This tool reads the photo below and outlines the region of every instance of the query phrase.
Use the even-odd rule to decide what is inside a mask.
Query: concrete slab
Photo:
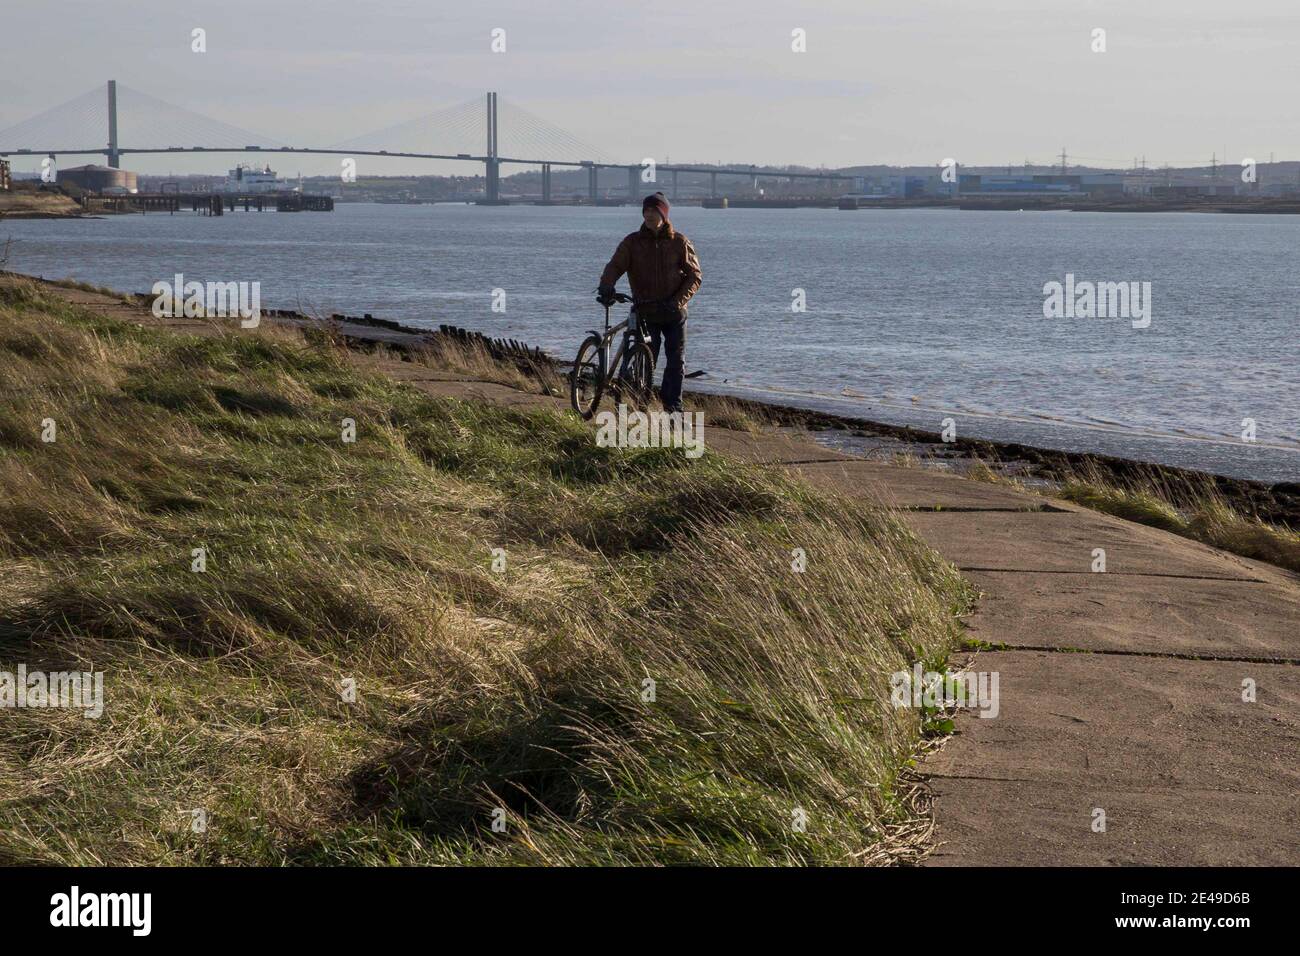
[[[1045,499],[991,483],[973,481],[916,467],[905,467],[856,459],[841,461],[790,465],[790,470],[816,486],[850,495],[872,495],[890,507],[905,509],[945,509],[1001,511],[1037,511],[1051,506]]]
[[[1300,810],[1300,764],[1294,759],[1300,742],[1300,668],[1293,665],[1050,652],[1010,651],[978,653],[971,669],[999,673],[997,716],[983,719],[970,711],[958,711],[955,736],[928,763],[927,770],[937,776],[968,776],[977,756],[980,778],[1089,784],[1103,782],[1115,787],[1154,789],[1173,786],[1291,796]],[[1243,702],[1243,680],[1253,680],[1256,702]]]
[[[960,568],[1091,573],[1095,549],[1104,549],[1107,574],[1148,574],[1261,581],[1266,579],[1251,562],[1173,534],[1085,511],[1061,512],[939,512],[908,512],[903,518],[933,547]]]
[[[783,435],[754,434],[710,425],[706,415],[705,422],[704,439],[706,450],[733,456],[752,463],[771,464],[816,461],[820,462],[857,461],[852,456],[805,441],[799,441]]]
[[[937,814],[943,815],[937,829],[938,847],[925,866],[1293,866],[1300,855],[1300,819],[1293,802],[1276,796],[1185,790],[1138,791],[1104,788],[1086,789],[1039,783],[939,779],[932,782]],[[1091,832],[1093,808],[1105,809],[1108,829],[1103,833]]]
[[[1199,657],[1300,661],[1300,591],[1274,583],[1099,573],[1042,573],[971,571],[964,573],[982,593],[976,613],[967,622],[970,637],[1011,647],[1078,649],[1107,652],[1169,654]]]
[[[930,863],[1067,865],[1132,863],[1206,865],[1293,864],[1300,852],[1300,771],[1294,756],[1300,744],[1300,670],[1294,666],[1043,652],[979,653],[972,669],[999,673],[999,716],[989,719],[959,711],[956,734],[924,764],[934,792],[938,838],[945,842]],[[1242,702],[1242,681],[1248,677],[1256,682],[1256,702]],[[1106,833],[1092,831],[1093,808],[1106,811]]]

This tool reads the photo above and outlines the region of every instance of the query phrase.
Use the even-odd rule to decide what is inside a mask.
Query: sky
[[[114,79],[129,88],[295,145],[330,145],[477,97],[489,90],[621,161],[835,165],[937,165],[950,156],[965,165],[1053,163],[1065,147],[1072,162],[1123,168],[1144,155],[1149,165],[1204,165],[1211,158],[1300,159],[1295,90],[1300,86],[1300,7],[1295,0],[932,0],[783,2],[767,0],[619,4],[616,0],[519,0],[449,3],[436,0],[44,0],[38,3],[5,0],[0,38],[0,130]],[[125,165],[147,172],[221,172],[239,157],[133,157]],[[368,160],[365,173],[477,172],[477,166]],[[337,158],[286,157],[276,163],[281,174],[337,172]],[[206,31],[206,52],[192,50],[194,29]],[[493,52],[493,30],[504,30],[505,51]],[[804,30],[805,51],[793,50],[795,30]],[[1105,30],[1105,51],[1096,53],[1097,29]]]

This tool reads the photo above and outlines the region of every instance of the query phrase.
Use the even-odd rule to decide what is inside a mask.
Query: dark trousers
[[[686,329],[686,318],[665,320],[651,319],[646,322],[644,328],[650,339],[651,350],[657,367],[662,342],[666,352],[665,364],[660,392],[661,401],[666,411],[680,411],[685,363]]]

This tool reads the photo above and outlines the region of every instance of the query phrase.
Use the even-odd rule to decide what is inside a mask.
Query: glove
[[[603,285],[597,289],[597,302],[602,305],[609,306],[616,302],[615,295],[615,289],[613,286]]]

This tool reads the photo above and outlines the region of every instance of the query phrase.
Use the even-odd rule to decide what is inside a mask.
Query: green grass
[[[1300,573],[1300,534],[1292,529],[1262,521],[1235,508],[1207,482],[1203,488],[1181,489],[1176,492],[1148,483],[1121,485],[1088,476],[1065,480],[1057,493],[1064,499],[1132,521],[1153,526],[1246,557],[1270,563]]]
[[[917,820],[906,770],[921,746],[921,714],[889,707],[889,674],[916,661],[943,662],[961,637],[956,618],[970,599],[957,574],[886,513],[711,454],[690,462],[677,451],[600,449],[576,417],[441,400],[352,366],[345,355],[269,328],[205,339],[123,324],[71,307],[27,282],[3,279],[0,293],[0,669],[104,670],[105,716],[33,709],[0,711],[0,864],[809,864],[883,862],[914,857]],[[791,549],[807,550],[807,571],[791,571]],[[191,571],[193,549],[206,549],[206,572]],[[207,813],[207,832],[191,832],[194,809]],[[356,422],[356,442],[342,441],[344,418]],[[40,440],[47,418],[57,425],[57,441]],[[343,680],[356,681],[355,703],[341,697]]]
[[[1133,522],[1148,525],[1252,559],[1300,572],[1300,533],[1290,527],[1266,521],[1237,507],[1216,487],[1211,477],[1176,476],[1152,465],[1143,476],[1118,479],[1090,458],[1078,465],[1050,491],[1031,488],[975,459],[966,476],[972,479],[1005,485],[1021,491],[1048,494]]]

